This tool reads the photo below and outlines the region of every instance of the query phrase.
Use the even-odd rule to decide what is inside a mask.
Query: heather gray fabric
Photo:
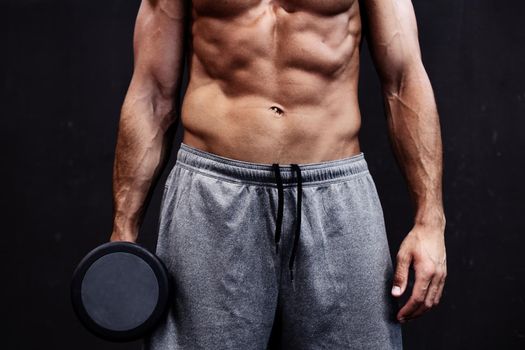
[[[393,269],[386,235],[383,214],[377,191],[363,154],[333,161],[299,164],[302,176],[302,222],[292,281],[288,268],[296,221],[297,178],[289,165],[280,165],[284,191],[284,213],[279,250],[276,254],[274,239],[278,198],[275,175],[270,164],[254,163],[231,159],[197,149],[183,143],[178,151],[177,160],[166,182],[161,209],[157,254],[166,264],[175,281],[174,302],[166,318],[144,342],[143,350],[202,349],[374,349],[402,349],[401,326],[394,318],[399,306],[390,294]]]

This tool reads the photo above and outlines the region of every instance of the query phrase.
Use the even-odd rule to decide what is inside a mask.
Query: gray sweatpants
[[[172,168],[166,183],[162,201],[159,236],[156,253],[165,263],[174,280],[174,294],[173,303],[165,319],[144,341],[143,350],[200,349],[375,349],[402,349],[401,326],[394,318],[399,306],[390,294],[393,268],[387,240],[382,209],[375,185],[363,154],[332,161],[291,165],[255,163],[231,159],[197,149],[183,143],[178,151],[176,165]]]

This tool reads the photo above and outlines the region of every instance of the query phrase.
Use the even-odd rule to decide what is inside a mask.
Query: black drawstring
[[[283,214],[283,206],[284,202],[283,193],[283,188],[279,165],[274,163],[273,168],[275,172],[277,185],[278,189],[278,207],[276,227],[275,238],[276,254],[278,251],[278,247],[281,233]]]
[[[289,265],[291,280],[293,280],[293,266],[297,248],[299,240],[301,223],[301,216],[302,194],[302,178],[300,169],[297,164],[291,164],[292,168],[296,171],[298,181],[297,188],[297,213],[296,226],[295,237],[292,251],[289,263]]]
[[[297,202],[296,225],[293,246],[289,262],[289,267],[291,280],[293,280],[293,267],[300,235],[301,221],[302,189],[302,179],[300,167],[296,164],[291,164],[292,170],[296,171],[297,181]],[[276,251],[277,253],[282,228],[283,210],[284,201],[282,180],[279,165],[275,163],[272,165],[275,173],[278,190],[278,208],[275,237]]]

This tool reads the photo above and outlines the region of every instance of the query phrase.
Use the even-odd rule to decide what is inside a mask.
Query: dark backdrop
[[[138,349],[138,343],[116,345],[99,340],[83,330],[71,310],[68,293],[69,281],[73,268],[88,250],[108,240],[111,228],[111,176],[119,112],[132,72],[132,32],[139,1],[121,0],[90,1],[70,0],[2,0],[0,7],[1,53],[0,57],[2,180],[1,208],[4,230],[0,247],[2,262],[1,349]],[[424,61],[434,87],[442,123],[445,162],[444,197],[448,222],[446,235],[449,275],[443,299],[439,307],[403,328],[406,349],[525,349],[524,225],[525,169],[525,88],[524,75],[525,31],[521,24],[525,3],[521,1],[482,0],[414,0]],[[364,50],[360,94],[363,118],[362,145],[381,196],[393,257],[402,238],[410,228],[412,213],[405,184],[390,150],[378,80],[368,54]],[[142,243],[153,249],[156,238],[161,186],[157,186],[140,237]],[[178,148],[182,129],[180,127],[174,149]],[[175,161],[173,153],[169,168]]]

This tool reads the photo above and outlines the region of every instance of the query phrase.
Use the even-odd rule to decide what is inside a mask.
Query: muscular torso
[[[338,159],[359,153],[358,131],[360,127],[360,116],[357,93],[361,31],[358,0],[279,0],[192,0],[191,44],[189,55],[189,81],[182,107],[183,143],[231,158],[264,163],[306,163]]]

